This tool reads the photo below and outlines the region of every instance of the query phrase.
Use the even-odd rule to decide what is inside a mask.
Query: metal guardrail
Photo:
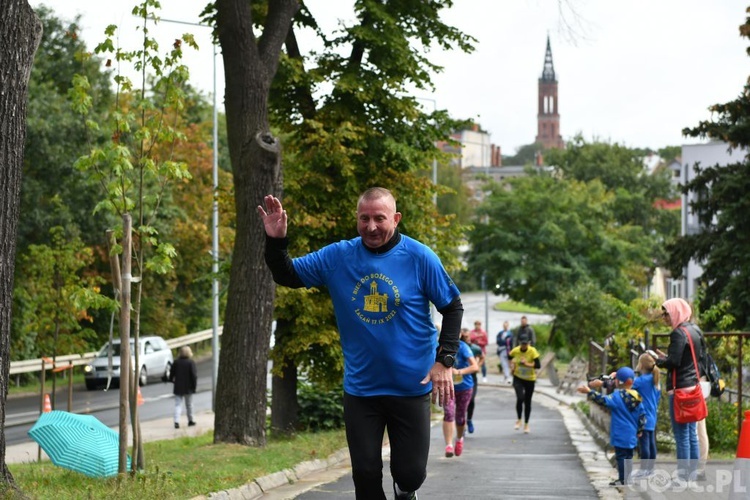
[[[50,357],[18,361],[11,361],[9,375],[17,375],[23,373],[30,373],[55,368]],[[196,344],[213,338],[213,329],[208,329],[165,341],[171,349],[177,349],[183,346]],[[78,366],[85,365],[91,362],[95,358],[98,351],[81,354],[70,354],[61,356],[57,356],[55,361],[57,365]],[[218,326],[218,335],[223,334],[223,326]]]

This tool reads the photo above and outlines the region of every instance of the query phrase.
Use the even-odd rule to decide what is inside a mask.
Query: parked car
[[[144,387],[150,379],[168,379],[173,361],[173,356],[171,350],[162,337],[156,336],[145,336],[139,338],[139,362],[141,366],[140,370],[139,385]],[[106,385],[109,373],[109,357],[110,345],[108,341],[101,349],[91,364],[85,366],[85,382],[88,390],[92,390],[101,385]],[[113,384],[119,384],[120,374],[120,339],[113,339],[111,347],[112,355],[112,370],[111,375]],[[131,365],[134,365],[135,356],[134,345],[134,339],[130,339]]]

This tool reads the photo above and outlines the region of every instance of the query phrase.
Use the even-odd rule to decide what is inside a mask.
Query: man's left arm
[[[437,310],[442,316],[442,324],[438,341],[438,345],[435,362],[429,373],[421,383],[425,384],[431,380],[433,384],[432,397],[433,403],[437,401],[440,406],[444,406],[446,402],[454,399],[454,386],[452,376],[452,368],[446,366],[440,361],[447,355],[455,356],[458,351],[461,325],[463,314],[463,307],[460,297],[456,297],[449,305]]]
[[[461,324],[464,310],[460,297],[457,297],[447,306],[437,311],[442,315],[442,324],[438,341],[438,354],[450,354],[455,355],[458,351]]]

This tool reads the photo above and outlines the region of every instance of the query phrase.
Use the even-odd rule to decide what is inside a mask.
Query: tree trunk
[[[12,300],[17,228],[19,217],[21,176],[25,142],[28,87],[33,58],[42,36],[42,25],[26,0],[0,0],[0,232],[3,236],[0,240],[0,484],[0,489],[16,486],[6,463],[5,420],[5,405],[7,396],[10,361],[10,343]]]
[[[262,37],[255,40],[251,14],[251,3],[246,0],[217,0],[217,29],[223,56],[226,82],[225,101],[229,148],[234,178],[236,214],[236,237],[229,283],[216,392],[214,441],[260,446],[265,446],[266,398],[266,376],[275,289],[270,272],[264,262],[265,232],[257,216],[256,207],[267,193],[280,195],[282,184],[279,142],[271,135],[268,119],[268,93],[277,68],[282,46],[298,4],[297,0],[281,0],[270,2]]]
[[[282,376],[273,375],[272,380],[271,427],[274,432],[289,433],[297,430],[299,422],[298,414],[299,410],[297,395],[297,367],[293,360],[284,359],[283,363]],[[289,336],[289,321],[278,320],[276,331],[277,346],[285,338]]]

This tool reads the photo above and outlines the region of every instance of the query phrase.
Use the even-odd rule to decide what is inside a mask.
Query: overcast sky
[[[478,39],[474,53],[434,53],[444,72],[434,77],[436,92],[422,95],[429,110],[434,102],[457,118],[473,118],[490,133],[492,142],[501,146],[504,155],[512,155],[519,146],[533,142],[536,134],[537,85],[543,66],[547,35],[549,35],[559,87],[559,107],[562,138],[568,139],[580,132],[586,140],[600,139],[635,147],[655,148],[699,141],[682,137],[681,130],[710,117],[707,108],[712,104],[731,100],[739,95],[750,74],[750,60],[745,51],[750,42],[739,36],[738,26],[745,21],[746,0],[631,0],[624,2],[596,0],[454,0],[454,7],[444,13],[443,19]],[[123,46],[136,39],[136,20],[130,14],[134,2],[119,0],[32,0],[32,5],[45,4],[70,21],[77,14],[82,14],[83,38],[91,48],[101,39],[106,24],[119,24]],[[211,94],[213,85],[209,29],[162,23],[158,28],[164,46],[187,29],[196,35],[202,51],[186,55],[195,85]],[[338,19],[349,17],[345,0],[308,0],[306,4],[327,30],[335,28]],[[206,0],[162,0],[162,18],[196,22]],[[219,56],[217,83],[220,104],[223,96],[223,65]]]

